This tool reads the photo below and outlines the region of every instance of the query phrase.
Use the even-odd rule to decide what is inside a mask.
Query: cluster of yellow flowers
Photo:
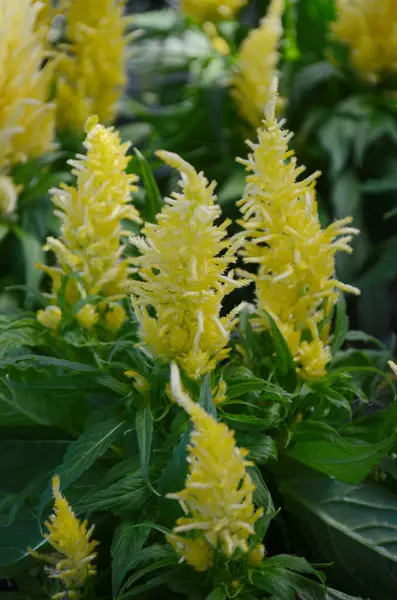
[[[227,346],[231,332],[236,322],[239,306],[224,316],[220,316],[222,301],[227,294],[245,282],[234,281],[232,272],[226,273],[228,266],[236,260],[235,253],[241,242],[241,238],[232,240],[226,238],[229,220],[219,225],[214,224],[221,212],[213,194],[215,183],[209,184],[206,178],[176,154],[160,151],[157,155],[173,167],[180,170],[182,193],[174,193],[166,202],[155,224],[146,224],[143,230],[144,238],[138,237],[131,241],[140,250],[141,256],[135,259],[141,280],[133,281],[133,305],[140,324],[140,335],[145,345],[158,357],[166,361],[176,360],[190,377],[196,378],[215,368],[217,362],[224,359],[230,351]],[[150,309],[155,309],[155,315],[151,314]]]
[[[207,21],[216,21],[224,19],[232,19],[238,11],[246,4],[248,0],[182,0],[182,9],[185,15],[190,17],[198,22],[203,23]]]
[[[337,12],[337,19],[333,26],[333,33],[350,47],[352,61],[355,67],[366,77],[375,81],[383,74],[397,72],[397,37],[396,33],[397,13],[397,3],[393,0],[336,0]]]
[[[82,129],[87,118],[93,114],[98,115],[100,121],[105,123],[114,120],[116,103],[125,85],[126,79],[124,68],[126,51],[126,39],[123,35],[126,25],[126,19],[123,15],[125,3],[118,0],[69,0],[66,15],[66,36],[68,43],[58,59],[57,72],[57,123],[60,129],[74,129],[78,132]]]
[[[47,55],[44,43],[42,27],[38,27],[37,16],[40,9],[39,4],[30,0],[0,0],[0,170],[6,169],[10,164],[23,161],[30,157],[36,157],[51,149],[54,132],[54,123],[55,105],[49,102],[49,86],[53,73],[53,61],[49,60],[43,65]]]
[[[339,282],[335,277],[335,255],[337,251],[351,252],[350,241],[359,231],[349,226],[351,217],[334,222],[324,230],[320,226],[315,195],[315,180],[320,173],[315,173],[304,179],[298,179],[306,167],[298,167],[293,151],[287,146],[293,135],[283,128],[284,121],[275,119],[275,108],[277,95],[275,90],[266,110],[263,128],[258,131],[258,143],[247,142],[252,151],[247,160],[241,160],[248,172],[244,197],[239,203],[243,217],[241,223],[247,232],[248,239],[242,252],[246,264],[258,264],[257,274],[247,276],[255,281],[258,313],[257,325],[262,328],[268,328],[268,314],[273,318],[286,340],[297,363],[298,372],[305,377],[319,377],[325,374],[325,368],[331,357],[328,344],[331,312],[338,299],[338,290],[359,294],[358,289]]]
[[[278,47],[283,33],[282,22],[282,17],[284,9],[284,0],[272,0],[267,15],[262,21],[260,27],[251,31],[241,45],[238,62],[238,69],[232,80],[233,94],[240,112],[244,119],[255,128],[259,125],[262,119],[265,107],[269,99],[269,91],[272,81],[275,76],[279,59]]]
[[[76,160],[71,161],[77,180],[76,188],[62,184],[61,189],[53,189],[53,201],[56,207],[55,214],[60,217],[62,223],[60,239],[48,238],[44,250],[54,250],[59,265],[40,267],[52,277],[52,304],[43,311],[38,311],[37,319],[48,328],[57,329],[63,314],[56,302],[63,287],[64,276],[68,278],[64,292],[64,298],[67,304],[72,306],[81,300],[100,295],[104,298],[97,305],[87,302],[76,315],[77,322],[84,328],[92,328],[102,315],[109,329],[118,329],[126,317],[124,309],[116,301],[124,298],[131,289],[132,282],[129,278],[130,268],[129,259],[123,258],[124,245],[119,238],[129,234],[122,229],[121,220],[126,219],[140,222],[137,211],[130,203],[130,195],[136,188],[137,176],[127,175],[125,171],[130,159],[126,154],[130,144],[121,144],[118,133],[112,128],[106,128],[98,123],[96,117],[92,117],[87,121],[86,156],[78,155]]]
[[[255,487],[246,469],[252,464],[246,460],[247,451],[236,446],[233,432],[224,424],[218,423],[197,404],[183,391],[177,366],[172,363],[171,370],[171,391],[176,402],[186,410],[190,417],[194,428],[191,435],[191,442],[188,447],[189,455],[189,473],[183,490],[178,493],[168,494],[168,497],[179,501],[185,515],[178,519],[172,535],[168,536],[168,540],[185,561],[199,571],[205,571],[213,565],[215,550],[219,549],[226,557],[231,557],[238,548],[245,553],[249,552],[248,540],[254,533],[254,524],[263,514],[262,509],[255,509],[253,502],[253,493]],[[254,549],[252,558],[254,562],[259,553],[263,557],[264,551],[263,547]]]
[[[83,596],[82,590],[87,579],[96,574],[96,570],[92,563],[96,555],[95,549],[99,542],[91,539],[94,527],[87,529],[87,521],[80,522],[75,515],[67,501],[60,492],[60,478],[54,475],[52,483],[53,493],[55,501],[54,512],[45,524],[48,530],[45,538],[58,554],[46,555],[30,550],[32,555],[46,562],[50,565],[48,569],[50,578],[58,580],[65,586],[68,599],[73,600],[80,600]],[[65,598],[64,591],[53,595],[54,600]]]

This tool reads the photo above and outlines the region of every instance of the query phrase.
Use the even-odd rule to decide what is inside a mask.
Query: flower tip
[[[390,368],[395,375],[397,375],[397,364],[393,361],[389,360],[387,363]]]
[[[99,123],[99,119],[97,115],[90,115],[92,116],[88,117],[85,123],[84,128],[85,133],[87,134]]]
[[[194,404],[190,397],[183,391],[179,369],[176,363],[172,362],[171,365],[171,379],[170,383],[171,391],[173,397],[177,403],[187,411],[185,412],[191,413],[192,406],[194,406]]]
[[[52,478],[52,487],[53,495],[55,496],[59,494],[60,494],[60,478],[58,475],[54,475]]]

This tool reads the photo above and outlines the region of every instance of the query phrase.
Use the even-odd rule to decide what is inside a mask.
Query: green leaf
[[[362,600],[362,598],[355,597],[351,596],[339,591],[335,590],[331,588],[327,588],[327,590],[325,600]]]
[[[254,499],[255,504],[262,507],[264,515],[273,515],[275,511],[273,502],[269,491],[262,477],[261,473],[257,467],[253,466],[254,467],[248,467],[248,471],[253,482],[255,484]]]
[[[339,299],[336,305],[335,318],[335,327],[331,346],[332,350],[332,354],[335,354],[342,346],[345,340],[349,330],[349,321],[347,313],[346,301],[343,294],[339,294]]]
[[[0,528],[0,577],[10,577],[11,572],[10,566],[20,561],[29,556],[28,547],[36,548],[40,546],[43,540],[39,525],[32,512],[33,511],[27,511],[19,514],[17,519],[11,524]]]
[[[355,173],[350,170],[346,170],[337,177],[332,187],[331,201],[333,206],[333,216],[337,219],[341,219],[354,214],[359,206],[361,198],[359,181]]]
[[[134,152],[138,160],[142,179],[145,186],[146,196],[145,206],[142,212],[142,215],[146,221],[155,222],[157,213],[161,212],[162,204],[162,200],[161,195],[151,169],[146,159],[140,151],[135,147]]]
[[[137,565],[141,562],[147,562],[148,565],[140,569],[128,578],[122,587],[118,598],[125,598],[129,596],[131,592],[123,593],[142,577],[153,571],[169,566],[177,564],[179,559],[177,555],[170,546],[153,545],[153,546],[143,549],[136,558],[135,563]],[[171,575],[168,571],[167,576]]]
[[[161,502],[163,509],[163,523],[172,527],[181,513],[179,503],[174,500],[166,498],[166,494],[183,490],[188,470],[187,455],[187,448],[190,438],[191,427],[189,430],[184,432],[176,447],[173,450],[171,458],[161,474],[159,481],[158,489],[163,496]]]
[[[321,61],[309,65],[299,70],[293,83],[292,96],[291,100],[294,102],[300,102],[305,95],[311,92],[315,88],[332,78],[341,77],[342,75],[340,71],[333,65],[329,62]]]
[[[216,419],[217,414],[216,409],[213,398],[211,387],[210,375],[208,373],[204,378],[201,386],[200,391],[199,403],[206,412]]]
[[[379,252],[377,252],[377,259],[375,263],[365,271],[356,284],[362,288],[368,286],[373,286],[390,282],[395,279],[397,272],[397,263],[396,259],[397,251],[397,235],[389,238],[386,242],[379,247]]]
[[[5,358],[9,352],[13,352],[24,346],[32,346],[37,344],[42,329],[38,322],[35,318],[20,316],[18,318],[10,322],[2,323],[0,325],[0,358]]]
[[[84,471],[91,467],[98,458],[104,454],[113,443],[125,424],[114,419],[110,419],[96,424],[81,434],[79,438],[70,444],[61,465],[56,469],[56,473],[60,476],[61,488],[63,491],[72,483],[78,479]],[[39,515],[51,498],[51,490],[49,485],[41,499]]]
[[[40,283],[43,276],[42,270],[37,268],[36,263],[45,264],[44,253],[42,249],[42,245],[40,241],[30,233],[25,232],[19,227],[14,226],[13,230],[15,234],[19,239],[22,245],[25,264],[25,283],[27,287],[35,291],[39,290]],[[25,301],[26,309],[31,305],[31,299],[28,293]]]
[[[224,587],[223,586],[221,587],[217,587],[207,596],[205,600],[227,600],[228,596],[228,595]]]
[[[341,437],[335,430],[333,435],[323,438],[323,425],[314,421],[306,421],[296,429],[292,445],[285,454],[304,464],[321,472],[335,477],[349,483],[358,483],[364,480],[374,466],[378,465],[394,446],[397,438],[397,432],[391,436],[376,443],[368,443],[361,439],[350,437]]]
[[[249,459],[258,465],[263,465],[273,460],[277,460],[278,455],[276,443],[272,437],[265,434],[254,432],[236,432],[235,436],[238,446],[245,448],[249,451]]]
[[[125,576],[135,563],[137,555],[141,550],[148,537],[151,528],[147,526],[136,526],[135,521],[123,520],[114,533],[111,550],[112,562],[112,581],[113,597],[116,597],[122,582]]]
[[[370,596],[372,600],[389,600],[395,594],[397,575],[397,498],[384,488],[373,484],[363,484],[353,485],[341,482],[293,462],[287,462],[277,467],[276,480],[285,500],[288,511],[294,517],[294,525],[304,538],[308,550],[315,560],[333,564],[327,568],[327,578],[335,587],[342,587],[347,594]]]
[[[112,510],[115,514],[128,514],[142,507],[151,495],[147,485],[140,471],[138,470],[128,474],[103,489],[95,489],[81,499],[77,504],[76,508],[79,512]]]
[[[252,578],[253,583],[261,590],[269,594],[273,598],[277,598],[277,600],[296,600],[298,593],[300,598],[302,593],[305,600],[324,600],[325,593],[325,589],[318,585],[317,583],[291,572],[286,569],[274,567],[268,569],[264,568],[260,571],[254,572]],[[265,560],[264,566],[267,564]]]
[[[253,415],[225,413],[224,416],[224,420],[231,423],[232,428],[250,431],[255,430],[263,431],[275,428],[283,421],[283,418],[280,404],[272,404],[264,413],[263,417],[257,417]]]
[[[149,407],[145,406],[137,411],[135,424],[140,456],[140,469],[146,483],[152,491],[156,493],[149,480],[149,468],[153,431],[153,417]]]
[[[286,341],[284,337],[278,328],[271,316],[268,313],[267,315],[270,325],[275,352],[277,356],[278,360],[278,365],[281,372],[285,375],[289,373],[295,373],[296,366],[294,362],[292,354]]]
[[[250,370],[244,367],[237,367],[232,370],[231,368],[229,373],[225,374],[225,381],[227,385],[227,402],[234,399],[239,398],[245,394],[252,392],[263,392],[265,396],[270,400],[275,399],[279,400],[281,397],[286,395],[284,390],[271,382],[261,378],[254,376]]]

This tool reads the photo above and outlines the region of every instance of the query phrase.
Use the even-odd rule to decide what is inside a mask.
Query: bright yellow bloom
[[[248,558],[248,563],[252,566],[259,566],[263,560],[263,559],[265,555],[265,549],[263,545],[259,544],[249,553]]]
[[[214,554],[215,553],[213,547],[202,537],[195,539],[191,539],[176,535],[167,535],[166,537],[167,541],[171,544],[174,549],[181,557],[181,562],[185,562],[194,568],[197,572],[204,572],[213,566]]]
[[[59,307],[54,305],[49,305],[51,306],[47,306],[45,310],[39,310],[37,313],[37,320],[44,326],[50,329],[55,330],[59,327],[62,317],[62,312]]]
[[[282,22],[282,16],[284,9],[284,0],[272,0],[267,16],[262,21],[260,27],[250,32],[242,44],[238,64],[238,69],[232,80],[233,94],[240,112],[244,119],[254,127],[258,127],[263,117],[265,107],[268,101],[271,84],[275,76],[279,59],[278,47],[283,33]]]
[[[43,555],[37,552],[31,551],[32,555],[48,562],[52,565],[48,570],[51,578],[60,580],[65,587],[69,598],[77,599],[82,598],[82,589],[87,579],[96,574],[96,570],[92,563],[97,554],[94,549],[99,543],[91,539],[94,527],[87,529],[87,521],[80,522],[75,515],[67,501],[60,492],[60,481],[58,476],[54,476],[52,483],[53,493],[55,501],[54,512],[45,524],[48,530],[45,538],[49,543],[60,555]],[[54,598],[64,598],[63,594],[56,594]]]
[[[232,19],[241,8],[246,5],[248,0],[181,0],[182,8],[183,12],[186,16],[190,17],[198,22],[203,23],[207,21],[215,21],[227,19]]]
[[[337,19],[333,26],[333,33],[350,47],[352,63],[363,75],[372,80],[376,80],[384,73],[393,73],[397,71],[397,4],[395,0],[336,0],[337,10]]]
[[[175,154],[162,151],[157,155],[170,165],[180,170],[182,193],[174,193],[171,198],[166,198],[166,204],[157,218],[157,224],[147,224],[143,230],[145,238],[137,237],[131,241],[139,250],[142,255],[134,260],[139,269],[140,281],[133,281],[133,305],[140,324],[140,335],[143,342],[154,355],[165,361],[176,360],[190,377],[196,378],[215,368],[217,362],[223,360],[229,353],[227,346],[231,331],[236,323],[239,306],[224,316],[220,316],[222,301],[227,294],[244,282],[234,281],[232,272],[224,273],[229,265],[236,260],[235,251],[242,242],[225,238],[229,220],[219,225],[214,224],[221,212],[213,194],[215,183],[209,184],[203,173],[197,173],[192,166]],[[155,316],[147,310],[152,306],[156,312]]]
[[[89,296],[102,295],[106,300],[106,304],[125,297],[131,289],[130,272],[130,260],[122,257],[125,246],[119,239],[129,234],[122,229],[122,219],[140,220],[137,211],[130,203],[131,192],[137,189],[135,185],[138,178],[134,175],[127,175],[125,171],[130,159],[126,154],[129,144],[121,144],[118,133],[112,128],[106,128],[97,123],[97,118],[91,118],[87,123],[87,137],[85,143],[87,155],[78,155],[76,160],[69,161],[74,168],[73,172],[77,179],[76,187],[62,185],[60,189],[53,190],[53,201],[56,208],[55,212],[62,222],[60,239],[48,238],[44,249],[53,251],[57,257],[58,267],[42,267],[52,278],[52,298],[55,303],[63,287],[62,280],[66,275],[75,279],[69,279],[64,298],[71,305]],[[86,328],[90,319],[93,324],[96,318],[92,304],[86,304],[80,313],[81,324]]]
[[[293,150],[287,148],[292,134],[283,128],[284,121],[278,121],[275,116],[275,94],[266,111],[263,129],[258,129],[258,143],[247,142],[252,151],[247,160],[241,160],[249,172],[244,197],[239,203],[243,216],[242,224],[248,233],[249,238],[242,252],[245,262],[258,264],[257,275],[246,275],[255,281],[258,313],[257,325],[262,328],[268,328],[267,313],[272,317],[283,334],[296,361],[298,370],[305,377],[317,377],[323,375],[331,354],[328,347],[329,326],[323,322],[330,318],[334,306],[338,300],[338,290],[359,294],[359,290],[338,281],[335,277],[335,255],[337,251],[351,252],[350,241],[359,231],[349,226],[351,217],[334,222],[323,231],[319,222],[315,192],[315,180],[320,173],[315,173],[304,179],[300,177],[305,168],[297,166]]]
[[[107,311],[105,315],[105,320],[107,327],[111,330],[116,331],[122,326],[125,321],[127,317],[126,311],[120,304],[114,303],[110,303]]]
[[[76,315],[76,320],[80,326],[86,329],[90,329],[97,323],[99,319],[99,315],[95,308],[92,304],[85,304],[78,312]]]
[[[213,400],[215,405],[222,404],[227,398],[227,385],[225,381],[221,378],[216,389],[212,391],[213,395]]]
[[[52,61],[48,61],[43,68],[43,63],[46,57],[44,48],[42,31],[36,28],[36,21],[38,6],[33,0],[0,0],[0,167],[4,168],[10,164],[41,155],[51,149],[54,132],[54,105],[48,102],[51,76],[53,72]]]
[[[215,550],[219,549],[229,558],[238,549],[248,553],[248,540],[254,532],[254,525],[263,513],[262,509],[255,509],[253,502],[253,492],[255,488],[246,469],[251,463],[245,459],[249,452],[236,446],[233,432],[224,423],[218,423],[197,404],[183,391],[177,366],[172,363],[171,370],[171,389],[177,403],[184,408],[190,416],[194,428],[191,435],[191,442],[188,448],[189,473],[185,485],[185,489],[178,493],[168,494],[168,498],[179,500],[185,516],[178,519],[173,531],[174,535],[195,533],[194,541],[201,540],[203,560],[201,571],[203,570],[206,556],[207,564],[211,562],[206,543]],[[185,557],[186,549],[181,554]]]
[[[18,193],[16,188],[11,178],[4,175],[0,175],[0,216],[6,214],[11,214],[15,210],[17,202],[17,197]]]
[[[126,42],[124,35],[127,18],[123,16],[124,2],[116,0],[70,0],[70,5],[66,15],[66,35],[68,42],[67,49],[60,58],[58,66],[57,101],[57,122],[60,129],[73,129],[80,131],[88,117],[93,114],[97,114],[101,122],[110,122],[115,118],[116,104],[125,86],[126,80],[125,68]]]

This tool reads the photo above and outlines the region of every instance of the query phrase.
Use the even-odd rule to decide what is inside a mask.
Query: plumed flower
[[[126,81],[125,69],[126,49],[126,40],[124,33],[126,26],[126,19],[123,15],[125,2],[117,0],[70,0],[66,14],[66,35],[68,42],[58,61],[57,104],[57,122],[60,129],[82,130],[87,117],[96,113],[102,123],[111,122],[115,116],[116,104],[124,88]]]
[[[52,482],[53,494],[55,502],[54,507],[54,512],[45,524],[48,530],[45,537],[49,544],[56,550],[58,554],[46,555],[30,550],[32,555],[45,561],[51,565],[48,569],[50,578],[60,580],[65,587],[69,598],[76,600],[82,598],[81,591],[87,579],[96,574],[96,570],[92,563],[96,556],[95,549],[99,542],[91,539],[94,527],[87,529],[87,521],[80,522],[75,515],[71,507],[60,491],[60,481],[58,476],[54,476]],[[54,599],[64,597],[62,593],[54,595]]]
[[[122,229],[122,219],[128,219],[138,222],[140,221],[137,211],[130,203],[131,192],[136,190],[137,176],[127,175],[125,171],[130,159],[126,154],[129,144],[121,144],[118,133],[112,128],[105,128],[93,117],[87,121],[86,155],[78,155],[77,159],[69,161],[74,168],[73,172],[77,179],[76,187],[62,185],[60,189],[53,190],[53,202],[56,208],[55,213],[62,221],[60,239],[49,237],[44,248],[53,251],[57,258],[58,265],[54,267],[40,267],[52,277],[52,300],[55,305],[62,290],[64,276],[70,277],[63,292],[65,301],[71,305],[90,296],[102,296],[104,301],[99,304],[99,308],[103,313],[109,305],[109,311],[114,313],[115,307],[114,302],[125,297],[131,289],[129,258],[123,258],[124,244],[120,239],[128,233]],[[75,317],[84,328],[92,327],[98,319],[96,308],[91,304],[85,304]],[[117,318],[105,318],[108,325],[121,323],[120,312]]]
[[[216,367],[217,362],[224,359],[229,353],[227,346],[231,332],[236,322],[239,306],[224,316],[220,316],[222,301],[227,294],[243,283],[233,280],[233,272],[226,273],[228,266],[236,260],[235,253],[242,240],[225,239],[229,220],[219,225],[214,224],[221,212],[213,194],[215,183],[209,184],[206,178],[176,154],[160,151],[157,155],[170,165],[180,170],[182,192],[173,194],[166,202],[155,224],[148,223],[143,230],[144,237],[133,238],[132,242],[139,250],[142,255],[135,259],[141,280],[133,282],[133,305],[140,324],[140,334],[142,341],[154,355],[165,361],[176,360],[190,377],[197,378]]]
[[[233,18],[238,11],[245,5],[246,5],[248,0],[182,0],[182,9],[185,15],[201,23],[208,21],[215,21]]]
[[[53,71],[53,62],[48,60],[44,66],[46,55],[42,29],[37,27],[38,3],[31,0],[0,0],[0,168],[5,168],[10,164],[26,160],[31,157],[37,157],[51,149],[54,135],[54,105],[48,102],[51,78]]]
[[[186,516],[179,518],[169,540],[182,557],[198,570],[207,570],[211,565],[214,551],[220,549],[227,557],[231,557],[238,548],[245,553],[249,552],[248,542],[250,537],[254,532],[254,525],[262,514],[262,509],[255,509],[253,502],[253,494],[255,487],[246,469],[252,464],[246,459],[248,452],[236,446],[233,432],[224,423],[219,423],[208,414],[183,391],[177,366],[172,363],[171,370],[171,390],[175,400],[189,414],[193,427],[190,444],[188,448],[189,473],[183,490],[177,493],[168,494],[168,497],[179,501]]]
[[[269,99],[269,91],[272,81],[275,76],[279,59],[278,47],[283,34],[282,19],[284,8],[284,0],[272,0],[266,17],[264,17],[259,27],[251,31],[241,45],[237,69],[232,81],[233,95],[236,100],[238,108],[243,118],[254,127],[258,127],[263,117],[265,107]]]
[[[335,277],[335,255],[337,251],[351,252],[350,242],[358,230],[349,226],[352,219],[348,217],[333,223],[325,229],[321,229],[315,196],[315,181],[320,173],[315,173],[305,178],[300,178],[305,168],[297,165],[293,150],[288,147],[292,134],[283,128],[284,121],[278,121],[275,116],[276,93],[272,92],[273,97],[267,108],[262,128],[258,130],[258,143],[247,142],[252,151],[247,160],[241,160],[248,172],[244,197],[239,203],[243,218],[241,223],[247,232],[247,239],[242,253],[246,264],[252,263],[259,266],[256,275],[246,274],[256,282],[257,307],[258,311],[257,325],[262,328],[268,328],[268,314],[272,317],[283,334],[297,363],[298,372],[307,377],[323,376],[331,355],[328,346],[330,316],[339,296],[338,290],[359,294],[358,289],[340,282]]]
[[[350,47],[352,63],[366,77],[376,81],[382,74],[393,73],[397,72],[397,3],[393,0],[336,0],[337,12],[337,19],[332,28],[335,36]]]

